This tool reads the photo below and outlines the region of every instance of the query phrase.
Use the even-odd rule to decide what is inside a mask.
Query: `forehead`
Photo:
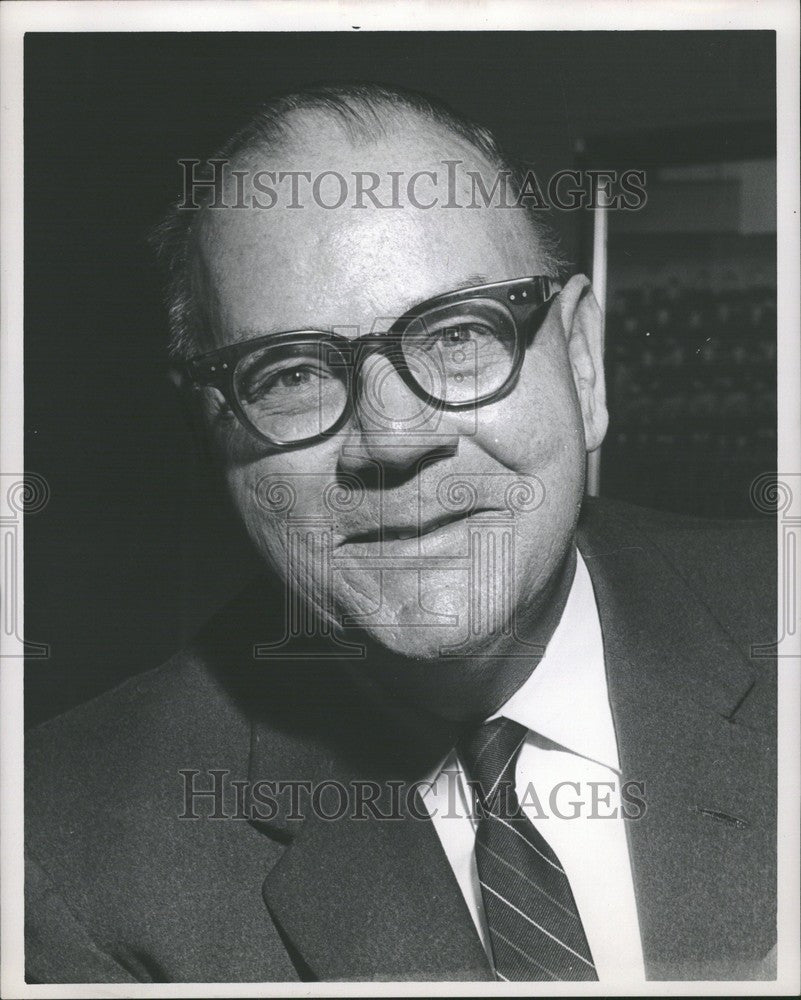
[[[353,141],[338,125],[324,121],[295,135],[279,152],[252,154],[236,168],[245,171],[246,185],[259,170],[270,171],[274,179],[261,178],[277,193],[276,203],[269,208],[222,209],[204,212],[198,243],[201,283],[217,344],[231,342],[258,334],[303,328],[354,327],[354,334],[367,332],[377,320],[394,318],[420,300],[475,282],[478,275],[491,282],[543,271],[532,231],[522,209],[499,207],[497,196],[486,206],[472,174],[479,174],[485,191],[490,191],[498,173],[464,140],[423,127],[409,127],[369,143]],[[379,207],[357,189],[374,184]],[[293,197],[291,172],[304,172],[298,179]],[[348,194],[340,207],[327,208],[339,199],[344,191]],[[419,207],[437,199],[440,203],[430,208]]]

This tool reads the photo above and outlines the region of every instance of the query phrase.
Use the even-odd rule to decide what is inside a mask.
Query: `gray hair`
[[[318,112],[339,120],[353,142],[373,141],[387,134],[387,123],[399,114],[417,116],[465,140],[495,169],[506,172],[512,185],[521,190],[527,171],[525,165],[507,155],[489,130],[461,116],[442,103],[422,93],[370,83],[314,86],[271,98],[205,162],[210,165],[214,160],[231,161],[260,148],[277,147],[291,135],[293,114],[297,112]],[[201,312],[193,273],[195,224],[200,214],[198,209],[188,209],[176,202],[148,237],[165,276],[165,294],[169,320],[168,354],[176,361],[184,360],[197,351],[205,320]],[[536,210],[526,205],[526,214],[536,238],[548,277],[561,277],[567,265],[560,253],[557,238]],[[202,208],[211,199],[210,191],[197,195]]]

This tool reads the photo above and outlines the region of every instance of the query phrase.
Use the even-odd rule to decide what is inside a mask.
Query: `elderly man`
[[[606,428],[601,315],[585,276],[560,281],[563,266],[529,202],[523,173],[503,156],[491,135],[423,96],[367,85],[313,89],[273,100],[213,158],[208,176],[186,163],[188,190],[156,237],[169,272],[174,377],[190,398],[240,517],[269,570],[169,663],[36,730],[28,747],[27,975],[36,982],[372,980],[601,980],[769,978],[775,934],[774,695],[765,662],[750,651],[774,637],[773,536],[747,524],[716,525],[583,498],[586,454],[600,447]]]

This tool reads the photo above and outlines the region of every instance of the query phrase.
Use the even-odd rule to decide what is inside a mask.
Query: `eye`
[[[447,326],[432,332],[427,349],[432,349],[439,346],[454,347],[468,343],[479,343],[493,337],[493,332],[491,328],[483,324],[473,322]]]
[[[314,376],[312,372],[306,367],[295,367],[297,368],[286,369],[269,380],[269,385],[285,388],[294,388],[308,383]]]
[[[317,365],[302,364],[280,368],[275,368],[254,372],[242,388],[243,397],[250,402],[279,393],[289,394],[306,389],[314,383],[318,383],[327,377],[326,372]]]
[[[448,344],[454,344],[463,343],[469,341],[471,334],[471,330],[463,326],[447,327],[440,335],[443,340]]]

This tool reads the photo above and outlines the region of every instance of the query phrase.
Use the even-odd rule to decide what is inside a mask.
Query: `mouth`
[[[358,544],[400,541],[411,539],[420,538],[433,533],[446,526],[487,513],[499,513],[495,508],[477,508],[474,510],[456,513],[447,513],[420,523],[413,524],[383,525],[366,531],[353,533],[345,536],[340,544]]]

